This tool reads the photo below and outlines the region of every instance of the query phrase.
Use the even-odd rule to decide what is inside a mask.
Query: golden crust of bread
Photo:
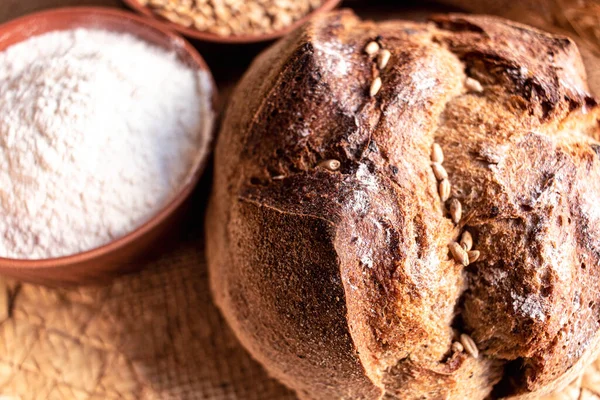
[[[459,15],[438,16],[429,23],[393,21],[376,24],[360,20],[347,10],[322,16],[282,40],[258,57],[239,85],[226,112],[216,150],[214,187],[207,219],[207,249],[213,291],[217,304],[245,347],[274,376],[307,399],[439,399],[452,399],[539,395],[571,381],[597,352],[600,328],[600,108],[587,91],[583,67],[572,41],[497,18]],[[440,144],[453,198],[462,204],[462,219],[454,225],[439,195],[439,183],[431,168],[431,145]],[[455,261],[448,248],[467,229],[481,258],[466,267]],[[392,55],[383,71],[363,48],[374,39]],[[479,349],[479,358],[451,349],[462,332],[470,334]],[[377,94],[370,93],[377,75],[383,83]],[[339,168],[331,167],[326,160],[339,160]]]

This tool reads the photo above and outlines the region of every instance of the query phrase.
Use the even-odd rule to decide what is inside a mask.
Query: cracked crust
[[[546,393],[564,381],[566,385],[596,352],[600,317],[600,207],[595,203],[600,193],[600,109],[588,94],[577,48],[568,40],[496,18],[455,15],[437,17],[429,24],[395,21],[377,24],[360,20],[347,10],[320,17],[276,44],[257,59],[240,84],[229,105],[216,149],[215,185],[207,221],[207,251],[215,300],[240,340],[270,373],[307,399],[441,399],[482,398]],[[457,227],[446,217],[430,162],[430,148],[435,141],[442,146],[454,196],[463,203],[463,217]],[[382,74],[383,86],[375,98],[368,95],[374,64],[362,50],[375,37],[393,55]],[[471,232],[482,258],[465,269],[451,258],[447,247],[465,228]],[[459,332],[469,332],[481,350],[478,360],[450,349]],[[327,158],[341,161],[340,169],[333,172],[317,166]],[[480,82],[484,92],[469,92],[464,83],[468,76]]]

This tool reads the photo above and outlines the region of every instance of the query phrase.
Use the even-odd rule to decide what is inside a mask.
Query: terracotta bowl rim
[[[283,29],[265,34],[255,35],[248,34],[242,35],[234,35],[224,36],[204,31],[200,31],[193,28],[187,28],[183,26],[169,21],[157,15],[151,11],[149,7],[142,5],[136,0],[122,0],[126,5],[140,14],[157,22],[190,38],[206,42],[211,42],[225,44],[246,44],[263,42],[277,39],[291,32],[302,25],[316,15],[330,11],[337,7],[343,0],[325,0],[320,6],[289,26]]]
[[[195,164],[187,176],[185,183],[178,189],[170,201],[163,206],[147,221],[132,231],[119,238],[98,247],[71,255],[52,258],[36,259],[17,259],[0,257],[0,268],[17,270],[50,269],[85,263],[118,251],[136,241],[162,224],[184,203],[194,190],[205,168],[210,155],[214,132],[214,122],[211,131],[206,133],[206,153],[199,162]],[[173,45],[173,50],[181,47],[190,59],[199,70],[206,71],[209,75],[212,88],[212,110],[216,120],[217,87],[210,69],[205,61],[199,53],[185,38],[169,29],[159,22],[139,16],[129,11],[108,7],[76,6],[57,8],[36,12],[11,20],[0,25],[0,32],[8,32],[17,29],[30,21],[41,18],[49,19],[67,15],[88,15],[98,17],[95,27],[102,29],[103,19],[120,19],[124,22],[128,21],[154,30],[168,38]],[[145,43],[158,44],[140,37]],[[4,35],[0,34],[0,45],[1,47]],[[18,43],[37,35],[28,36]],[[139,38],[133,29],[130,33]]]

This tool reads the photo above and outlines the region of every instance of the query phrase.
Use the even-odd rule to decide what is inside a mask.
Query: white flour
[[[137,228],[168,203],[190,176],[190,172],[208,146],[202,133],[213,123],[210,108],[211,85],[206,73],[190,69],[177,60],[176,56],[128,35],[81,29],[45,34],[15,45],[0,54],[0,257],[33,259],[63,256],[98,247]]]

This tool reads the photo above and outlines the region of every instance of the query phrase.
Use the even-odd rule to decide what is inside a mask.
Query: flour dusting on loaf
[[[536,398],[570,382],[598,352],[600,337],[600,165],[600,106],[587,92],[584,70],[575,45],[569,40],[498,18],[460,15],[437,16],[427,23],[362,21],[347,10],[320,16],[258,56],[231,99],[217,145],[215,183],[207,220],[207,251],[215,300],[242,343],[269,372],[305,399],[447,399],[515,397]]]

